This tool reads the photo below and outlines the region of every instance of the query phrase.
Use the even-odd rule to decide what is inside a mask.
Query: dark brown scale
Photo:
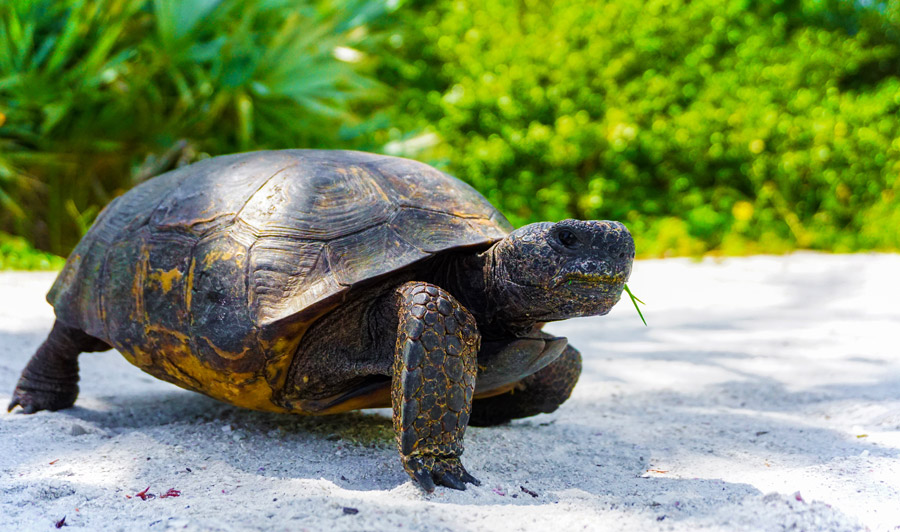
[[[460,464],[463,434],[468,423],[492,424],[554,410],[568,397],[580,371],[580,357],[564,340],[541,332],[542,323],[577,316],[605,314],[615,304],[630,273],[634,247],[628,231],[618,222],[566,220],[533,224],[514,231],[503,215],[466,183],[419,162],[358,152],[284,149],[211,158],[149,180],[109,204],[73,252],[48,295],[57,317],[53,330],[26,367],[14,391],[10,409],[20,405],[26,413],[70,407],[78,394],[78,354],[114,347],[139,368],[159,378],[245,408],[303,414],[326,414],[362,408],[392,406],[401,462],[411,477],[429,492],[438,483],[458,490],[476,481]]]

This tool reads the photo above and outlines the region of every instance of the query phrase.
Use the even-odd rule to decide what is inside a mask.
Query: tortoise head
[[[612,221],[585,221],[568,219],[558,223],[544,222],[527,225],[512,232],[493,247],[493,270],[491,291],[500,299],[501,313],[517,321],[550,321],[575,317],[607,314],[619,299],[631,272],[635,249],[632,237],[624,224]]]

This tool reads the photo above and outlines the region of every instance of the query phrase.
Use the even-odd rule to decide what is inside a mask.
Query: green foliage
[[[473,183],[518,223],[569,217],[621,219],[631,227],[642,255],[774,252],[800,247],[839,251],[900,248],[900,36],[900,4],[895,0],[863,6],[850,1],[764,2],[705,0],[620,0],[502,1],[444,0],[407,13],[406,31],[399,31],[387,42],[391,54],[404,59],[386,61],[381,76],[388,84],[405,87],[397,99],[394,127],[379,136],[394,152],[418,155]]]
[[[12,236],[0,231],[0,270],[12,269],[17,270],[57,270],[63,267],[65,260],[61,257],[34,249],[24,238]]]
[[[38,247],[65,255],[108,201],[148,176],[208,154],[281,147],[357,147],[420,158],[469,181],[519,224],[570,217],[619,219],[630,225],[641,256],[783,252],[800,247],[838,251],[900,248],[900,1],[804,0],[753,3],[746,0],[525,0],[416,2],[393,12],[398,2],[369,0],[20,0],[0,2],[0,229],[23,236]]]
[[[56,253],[66,253],[88,227],[98,208],[134,184],[131,174],[148,154],[163,152],[179,139],[187,139],[190,153],[213,154],[263,148],[338,146],[340,126],[357,120],[348,110],[348,101],[363,98],[378,86],[349,62],[338,58],[338,51],[365,42],[363,23],[384,11],[379,2],[314,3],[283,0],[18,0],[0,4],[0,206],[0,228],[7,228]]]

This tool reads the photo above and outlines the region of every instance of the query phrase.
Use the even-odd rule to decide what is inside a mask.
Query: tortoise
[[[21,374],[8,409],[19,406],[27,413],[71,407],[78,394],[78,354],[116,348],[129,362],[157,378],[240,407],[285,413],[328,414],[363,408],[390,407],[403,468],[418,485],[430,493],[438,485],[463,490],[467,483],[480,484],[460,463],[466,425],[487,426],[555,410],[568,398],[581,371],[581,354],[563,339],[541,331],[544,322],[607,313],[619,299],[632,268],[635,243],[621,222],[568,220],[530,224],[515,230],[504,216],[471,186],[425,164],[406,159],[352,151],[282,150],[243,153],[210,158],[152,178],[112,201],[71,254],[47,296],[57,316],[51,331]]]

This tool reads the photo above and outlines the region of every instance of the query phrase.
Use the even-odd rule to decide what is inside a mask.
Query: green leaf
[[[153,0],[158,31],[163,42],[171,51],[175,51],[178,42],[185,38],[197,27],[198,23],[213,12],[221,2],[221,0]]]
[[[196,43],[190,46],[186,52],[186,58],[195,62],[205,62],[210,61],[218,56],[227,40],[223,35],[209,41]]]
[[[638,303],[646,305],[645,303],[634,295],[633,294],[627,284],[625,284],[624,288],[626,292],[629,296],[644,325],[647,326],[647,323],[639,307],[638,308]]]

